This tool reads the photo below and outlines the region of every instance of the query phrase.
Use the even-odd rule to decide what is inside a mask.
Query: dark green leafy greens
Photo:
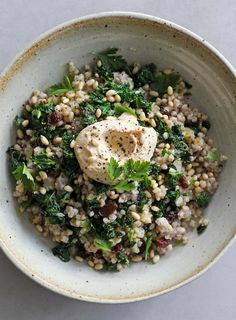
[[[67,158],[71,159],[75,157],[74,151],[70,146],[71,141],[76,138],[76,133],[67,133],[67,132],[62,136],[63,146],[63,153],[65,158]]]
[[[66,262],[70,261],[70,253],[68,244],[58,244],[57,246],[52,249],[53,255],[58,257],[58,258],[64,262]]]
[[[173,73],[169,74],[166,74],[162,72],[160,72],[156,75],[155,80],[152,84],[152,88],[154,88],[159,94],[162,97],[164,93],[166,93],[168,87],[171,86],[174,90],[180,80],[180,75],[178,74]]]
[[[206,230],[207,226],[208,225],[202,225],[202,224],[198,226],[197,229],[197,233],[200,235],[201,234]]]
[[[55,166],[56,165],[56,161],[51,158],[49,158],[47,152],[45,151],[37,155],[32,157],[32,160],[38,170],[46,170],[51,168]]]
[[[40,209],[41,214],[44,216],[46,226],[47,225],[52,225],[56,224],[62,226],[66,225],[65,224],[65,215],[62,213],[63,209],[61,209],[59,202],[55,194],[56,193],[48,193],[44,195],[34,195],[34,198]]]
[[[156,68],[155,64],[151,63],[152,64],[147,64],[142,66],[138,72],[134,75],[134,78],[135,86],[138,87],[142,86],[146,84],[150,84],[155,81]]]
[[[209,203],[210,200],[209,195],[207,192],[204,192],[200,193],[200,194],[196,196],[196,201],[199,207],[207,207]]]
[[[117,54],[118,50],[117,48],[108,48],[108,49],[101,52],[96,55],[97,61],[99,61],[100,59],[101,65],[100,67],[98,63],[97,71],[103,78],[107,79],[112,77],[112,73],[115,72],[121,71],[125,71],[130,74],[130,70],[128,64],[124,58],[123,56]]]

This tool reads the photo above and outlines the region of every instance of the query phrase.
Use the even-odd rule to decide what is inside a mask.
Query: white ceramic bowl
[[[212,265],[232,241],[236,232],[236,217],[235,213],[236,201],[236,165],[236,84],[235,71],[222,55],[202,39],[186,29],[158,18],[134,13],[114,12],[116,13],[104,13],[83,18],[66,23],[43,35],[11,63],[2,74],[0,81],[0,106],[1,110],[0,125],[0,143],[1,147],[0,162],[0,233],[2,249],[18,268],[44,286],[67,296],[88,301],[118,303],[139,300],[159,295],[178,287],[195,278]],[[71,59],[78,65],[89,63],[93,57],[93,52],[97,52],[110,46],[120,48],[123,55],[131,62],[138,61],[142,63],[154,62],[159,68],[172,67],[181,73],[185,79],[193,85],[191,103],[210,116],[212,126],[210,133],[221,152],[227,155],[229,159],[220,177],[220,186],[206,211],[210,223],[206,232],[200,236],[193,232],[189,234],[190,240],[187,246],[177,248],[155,265],[147,263],[133,264],[122,273],[96,272],[85,265],[75,262],[63,263],[52,255],[48,243],[35,232],[28,222],[27,217],[18,215],[12,196],[12,186],[9,178],[5,150],[13,141],[12,123],[22,104],[36,88],[43,89],[60,80],[65,71],[65,64]]]

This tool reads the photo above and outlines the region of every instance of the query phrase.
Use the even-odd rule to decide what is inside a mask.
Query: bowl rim
[[[30,43],[29,45],[13,58],[3,70],[0,75],[0,94],[17,71],[32,55],[33,53],[47,45],[48,39],[57,40],[62,32],[67,32],[74,28],[77,24],[84,23],[88,23],[94,20],[100,20],[111,17],[118,18],[128,18],[143,22],[147,21],[161,25],[165,25],[196,41],[199,45],[208,50],[225,68],[225,69],[234,80],[236,80],[236,71],[229,61],[213,46],[204,39],[188,29],[170,21],[165,19],[150,15],[136,12],[118,11],[111,11],[103,12],[91,14],[70,20],[62,23],[54,27],[43,33]],[[172,285],[165,289],[152,293],[143,294],[139,296],[132,297],[117,298],[111,297],[109,298],[81,295],[72,291],[66,290],[53,284],[39,276],[32,274],[32,271],[19,259],[15,256],[13,252],[0,237],[0,247],[5,254],[19,270],[41,285],[59,294],[72,298],[89,302],[104,303],[126,303],[139,301],[158,296],[176,289],[196,279],[209,269],[226,251],[233,243],[236,237],[236,229],[233,236],[223,244],[221,249],[219,249],[217,254],[199,270],[197,270],[190,276],[183,280]]]

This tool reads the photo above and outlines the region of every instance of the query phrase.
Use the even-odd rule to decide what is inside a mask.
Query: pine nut
[[[49,141],[48,140],[45,136],[41,135],[40,134],[40,139],[43,145],[44,144],[46,146],[50,145],[49,144]]]

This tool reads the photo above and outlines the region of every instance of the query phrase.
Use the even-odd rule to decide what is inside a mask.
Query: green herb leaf
[[[101,239],[96,239],[95,244],[97,248],[103,251],[111,252],[112,246],[111,242],[109,241],[108,241]]]
[[[34,179],[29,170],[25,164],[26,163],[23,163],[19,165],[12,173],[17,181],[20,180],[22,181],[27,191],[33,191],[35,186]]]
[[[126,71],[127,73],[131,73],[130,72],[128,65],[126,61],[121,55],[117,55],[118,48],[110,48],[106,50],[101,52],[96,55],[97,60],[101,60],[101,66],[97,68],[97,72],[105,78],[111,78],[113,72],[122,71]]]
[[[120,166],[119,165],[117,161],[112,157],[109,162],[107,166],[107,173],[110,180],[110,181],[114,181],[116,179],[121,175],[123,168]]]
[[[124,252],[120,251],[121,252],[118,252],[116,256],[119,263],[121,263],[123,265],[128,266],[129,264],[129,260],[127,256]]]
[[[58,245],[52,249],[53,255],[58,257],[58,258],[64,262],[66,262],[70,261],[70,254],[68,244],[60,244]]]
[[[16,116],[14,120],[14,122],[16,126],[16,127],[20,128],[22,125],[23,120],[24,122],[24,118],[20,116]]]
[[[32,160],[38,170],[46,170],[51,168],[55,166],[56,162],[53,159],[49,158],[47,152],[43,152],[38,155],[32,157]]]
[[[129,182],[128,180],[125,180],[121,181],[117,184],[114,187],[114,189],[122,191],[130,191],[135,189],[135,186],[133,182]]]
[[[75,139],[76,135],[75,133],[67,133],[67,132],[62,136],[63,146],[63,153],[65,157],[65,158],[69,158],[71,159],[75,157],[74,148],[73,150],[70,146],[71,141],[74,139]]]
[[[152,237],[148,237],[150,238],[147,238],[145,250],[145,252],[144,256],[145,260],[147,260],[149,255],[152,242],[153,238],[152,240]]]
[[[127,233],[127,237],[130,244],[132,244],[134,241],[134,234],[135,234],[133,229],[130,229]]]
[[[128,103],[136,108],[140,107],[143,109],[150,110],[152,105],[152,102],[147,101],[147,100],[142,93],[138,90],[131,90],[127,84],[119,84],[112,82],[113,83],[109,83],[109,87],[117,92],[117,93],[121,98],[122,101]]]
[[[11,172],[15,170],[22,162],[23,161],[23,157],[21,153],[18,151],[13,148],[15,147],[9,147],[7,151],[7,152],[9,156],[9,162],[10,170]]]
[[[218,158],[218,157],[217,153],[212,151],[208,151],[207,156],[208,159],[212,161],[216,161]]]
[[[65,224],[65,216],[62,212],[62,209],[61,209],[56,196],[55,193],[47,193],[44,195],[34,195],[34,199],[35,199],[40,209],[41,214],[44,216],[46,226],[47,225],[54,225],[64,226]]]
[[[60,95],[72,90],[73,90],[70,79],[69,78],[67,75],[64,75],[63,82],[56,84],[52,86],[48,89],[48,94],[49,96],[56,95]]]
[[[127,179],[135,181],[142,181],[144,177],[149,171],[151,167],[151,163],[148,161],[135,161],[132,159],[130,159],[126,161],[123,168],[124,172],[124,177]]]
[[[128,113],[134,116],[136,116],[136,115],[135,111],[131,108],[127,106],[122,105],[119,105],[115,106],[115,115],[119,116],[120,115],[123,113]]]
[[[83,223],[83,228],[88,229],[88,230],[92,228],[92,226],[93,226],[91,221],[88,219],[86,219]]]
[[[135,85],[137,87],[138,87],[142,86],[146,84],[150,84],[155,81],[156,65],[152,63],[153,64],[149,64],[142,66],[140,70],[134,75]]]

